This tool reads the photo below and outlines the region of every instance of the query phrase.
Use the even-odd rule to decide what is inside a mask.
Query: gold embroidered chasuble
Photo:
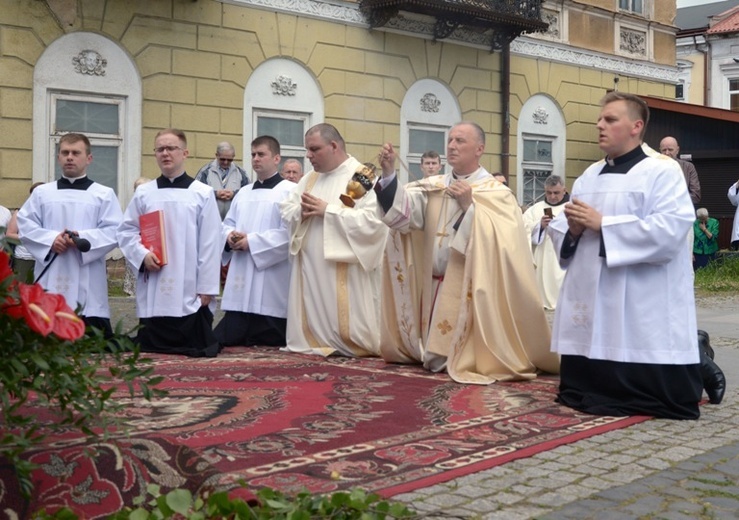
[[[446,371],[457,382],[485,384],[496,381],[533,379],[539,371],[558,372],[558,356],[550,352],[550,331],[536,286],[529,246],[518,205],[511,191],[488,175],[473,175],[473,205],[461,221],[458,230],[453,230],[462,210],[445,192],[449,179],[444,176],[433,177],[398,188],[393,206],[383,220],[403,234],[392,232],[386,251],[383,293],[383,318],[381,353],[386,360],[394,362],[424,362],[429,368],[441,369],[439,360],[446,360]],[[439,268],[440,245],[447,250],[448,258],[442,280],[434,270]],[[395,319],[387,319],[394,309]]]

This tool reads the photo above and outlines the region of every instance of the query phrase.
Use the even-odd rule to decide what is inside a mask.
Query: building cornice
[[[635,77],[672,83],[678,83],[678,72],[676,67],[661,65],[649,62],[609,55],[548,42],[541,42],[529,38],[521,37],[511,42],[511,53],[518,55],[534,58],[541,58],[553,61],[615,73],[630,77]]]
[[[586,67],[627,76],[672,83],[678,83],[678,71],[676,67],[661,65],[650,62],[604,54],[541,40],[525,37],[519,37],[510,44],[512,54],[525,57],[540,58],[580,67]],[[295,15],[370,29],[369,24],[356,3],[324,0],[218,0],[222,3]],[[433,19],[424,17],[395,17],[383,28],[373,30],[399,33],[427,39],[432,39],[434,23]],[[484,33],[458,29],[448,38],[444,40],[457,44],[489,50],[489,36]]]

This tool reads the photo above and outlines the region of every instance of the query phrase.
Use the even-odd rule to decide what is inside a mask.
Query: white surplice
[[[592,165],[575,182],[571,197],[591,205],[603,215],[601,234],[587,229],[580,238],[573,256],[560,262],[567,270],[554,320],[552,349],[562,355],[580,355],[588,358],[620,362],[681,365],[699,363],[691,256],[684,243],[695,218],[693,208],[682,173],[675,161],[661,156],[644,158],[625,174],[599,174],[605,161]],[[560,215],[547,227],[559,254],[568,227],[564,214]],[[602,235],[606,258],[599,256]]]
[[[58,189],[58,182],[51,182],[37,187],[18,213],[18,224],[22,243],[35,259],[35,278],[53,261],[53,263],[38,281],[46,290],[63,295],[68,305],[74,309],[80,304],[82,316],[106,318],[110,317],[108,298],[105,255],[117,246],[116,229],[122,218],[120,205],[113,190],[94,182],[86,190],[70,189]],[[73,247],[58,256],[51,252],[51,247],[56,237],[66,229],[78,232],[80,238],[88,240],[91,246],[90,251],[83,253]]]
[[[231,231],[247,234],[248,250],[223,252],[222,259],[224,265],[231,261],[220,307],[226,311],[235,311],[283,318],[287,318],[288,293],[290,274],[290,267],[288,259],[289,235],[287,227],[281,217],[279,205],[295,187],[295,183],[283,180],[271,189],[254,189],[255,183],[242,187],[234,198],[224,221],[222,231],[224,244]]]
[[[336,169],[325,173],[311,172],[303,177],[296,188],[282,204],[281,212],[290,229],[292,265],[287,328],[287,351],[327,355],[336,352],[349,356],[378,355],[380,336],[380,299],[381,265],[388,229],[380,219],[375,192],[371,190],[358,200],[353,208],[345,207],[338,197],[346,192],[347,184],[361,163],[350,156]],[[301,216],[301,194],[308,192],[328,203],[324,217],[312,217],[302,223]]]
[[[564,210],[564,204],[551,206],[545,200],[536,203],[524,212],[523,221],[531,240],[536,276],[537,287],[542,298],[544,308],[548,310],[555,310],[561,286],[566,272],[559,266],[559,257],[548,234],[541,229],[541,219],[544,215],[544,208],[550,208],[554,217]]]
[[[138,187],[124,214],[123,221],[118,229],[118,241],[127,260],[138,273],[136,294],[138,318],[189,316],[197,312],[201,305],[198,294],[217,296],[220,290],[220,259],[223,246],[221,235],[221,221],[212,188],[198,181],[193,181],[188,188],[160,188],[156,180]],[[139,216],[156,210],[163,210],[164,216],[168,263],[158,272],[144,272],[138,271],[148,251],[141,243]],[[210,309],[214,311],[215,297]]]

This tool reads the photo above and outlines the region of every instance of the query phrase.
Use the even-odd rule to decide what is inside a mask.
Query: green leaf
[[[166,496],[166,503],[173,511],[186,516],[192,504],[192,495],[190,491],[186,489],[176,489],[169,492]]]

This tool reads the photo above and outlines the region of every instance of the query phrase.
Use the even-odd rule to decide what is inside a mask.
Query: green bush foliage
[[[695,288],[699,291],[710,293],[722,293],[739,291],[739,256],[721,256],[702,269],[698,269],[695,274]]]
[[[8,257],[0,245],[0,351],[0,457],[5,459],[14,467],[25,497],[34,491],[30,475],[33,468],[22,456],[43,442],[44,438],[57,431],[69,431],[70,427],[91,439],[109,438],[110,432],[126,427],[116,415],[122,406],[112,397],[116,389],[124,386],[132,397],[139,394],[148,399],[160,392],[153,388],[162,379],[153,375],[153,369],[118,327],[114,339],[106,340],[98,330],[81,337],[70,333],[66,323],[62,323],[52,331],[39,331],[39,326],[54,320],[55,316],[45,304],[46,294],[33,285],[20,283],[7,267]],[[79,319],[67,309],[56,312],[57,322],[77,323]],[[42,424],[28,405],[48,410],[50,418]],[[23,290],[35,289],[37,299],[32,302],[24,301]],[[24,308],[28,313],[18,317],[19,308]]]

